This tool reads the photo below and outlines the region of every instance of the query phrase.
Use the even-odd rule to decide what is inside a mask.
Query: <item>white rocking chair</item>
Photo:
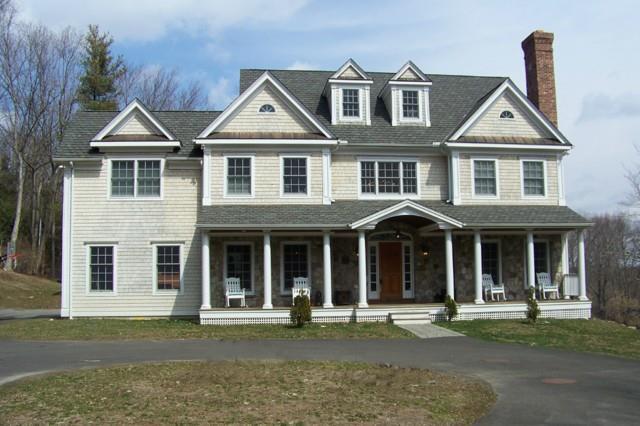
[[[490,274],[482,274],[482,282],[484,291],[485,299],[488,299],[489,294],[492,301],[495,301],[494,295],[498,296],[496,297],[498,302],[501,294],[504,302],[506,299],[504,284],[495,285],[492,277]]]
[[[305,296],[310,299],[311,289],[308,283],[308,279],[305,277],[293,277],[293,286],[291,290],[292,292],[292,305],[295,301],[295,298],[300,295]]]
[[[245,294],[245,289],[241,288],[240,278],[225,278],[225,305],[228,309],[230,306],[230,299],[240,299],[240,307],[246,307]]]
[[[555,294],[555,299],[560,299],[559,292],[559,285],[552,282],[549,273],[545,272],[541,272],[536,274],[539,292],[542,299],[546,299],[545,295],[548,293]]]

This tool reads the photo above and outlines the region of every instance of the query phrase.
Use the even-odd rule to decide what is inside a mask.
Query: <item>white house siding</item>
[[[399,80],[421,80],[419,76],[410,68],[407,68],[403,74],[399,77]]]
[[[339,78],[348,79],[362,79],[362,78],[353,67],[349,66],[343,72],[339,77]]]
[[[499,155],[489,156],[461,154],[459,166],[460,188],[461,199],[463,204],[546,204],[557,205],[559,201],[558,196],[558,173],[556,156],[535,156]],[[499,198],[482,198],[473,196],[472,187],[473,183],[472,174],[472,158],[482,159],[486,158],[497,159],[499,176],[498,185]],[[521,159],[545,159],[547,173],[545,197],[522,197]]]
[[[72,295],[71,312],[73,316],[147,316],[196,315],[200,304],[200,238],[195,229],[198,200],[198,186],[199,172],[197,163],[193,162],[191,169],[185,169],[186,164],[165,163],[164,178],[164,196],[162,200],[107,200],[108,163],[104,160],[102,167],[82,168],[76,166],[73,187],[72,264]],[[152,242],[183,243],[184,285],[182,294],[154,294],[152,278],[153,270]],[[105,244],[112,243],[117,244],[116,263],[116,294],[88,292],[87,265],[87,245],[91,243]]]
[[[226,172],[225,155],[233,156],[233,154],[246,155],[233,150],[228,152],[215,151],[211,153],[211,194],[212,204],[281,204],[285,203],[296,204],[321,204],[323,188],[322,165],[322,156],[320,151],[299,151],[291,152],[287,151],[277,152],[253,152],[254,169],[254,197],[224,197],[225,174]],[[281,195],[282,174],[281,169],[281,155],[302,156],[310,156],[307,167],[309,191],[309,196],[287,195]]]
[[[419,160],[419,176],[420,198],[427,200],[444,200],[448,198],[448,179],[447,168],[448,170],[447,158],[443,156],[408,156]],[[358,155],[334,155],[332,157],[332,197],[337,200],[357,199],[359,196],[359,186],[360,180],[358,174]],[[369,158],[375,158],[375,156],[366,156]]]
[[[528,113],[508,94],[504,94],[496,100],[478,120],[473,126],[468,129],[464,136],[500,136],[498,137],[512,136],[538,138],[544,138],[549,136],[548,132],[544,130],[533,121]],[[510,111],[514,114],[514,119],[500,119],[501,112],[506,110]]]
[[[113,134],[120,135],[120,134],[133,135],[149,135],[159,133],[159,131],[154,128],[155,127],[139,114],[134,112],[129,118],[124,120],[123,124],[118,128],[116,128]]]

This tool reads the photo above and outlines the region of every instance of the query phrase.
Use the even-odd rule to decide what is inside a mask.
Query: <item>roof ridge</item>
[[[334,73],[336,70],[300,70],[294,69],[264,68],[241,68],[240,72],[244,71],[273,72],[273,71],[280,72],[312,73]],[[507,79],[510,78],[506,76],[484,75],[456,74],[433,73],[425,72],[425,75],[430,76],[455,77],[478,78],[494,78]],[[396,73],[392,71],[368,71],[364,70],[369,74],[388,74],[393,75]]]

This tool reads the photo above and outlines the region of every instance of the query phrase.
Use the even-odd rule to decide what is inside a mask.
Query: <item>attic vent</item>
[[[509,110],[505,110],[500,113],[500,118],[503,119],[512,119],[514,118],[514,114],[510,111]]]
[[[273,105],[269,104],[265,104],[261,106],[259,110],[260,113],[275,113],[275,109]]]

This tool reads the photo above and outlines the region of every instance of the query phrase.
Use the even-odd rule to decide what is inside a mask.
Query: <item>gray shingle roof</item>
[[[251,227],[256,228],[272,226],[291,227],[321,227],[346,228],[350,224],[398,203],[397,200],[352,200],[348,201],[337,201],[330,205],[231,205],[201,206],[198,215],[199,226],[237,227],[242,229]],[[559,227],[588,226],[590,222],[566,206],[455,206],[439,201],[418,201],[415,202],[463,223],[465,227],[481,226],[486,227],[520,227],[524,226]]]

